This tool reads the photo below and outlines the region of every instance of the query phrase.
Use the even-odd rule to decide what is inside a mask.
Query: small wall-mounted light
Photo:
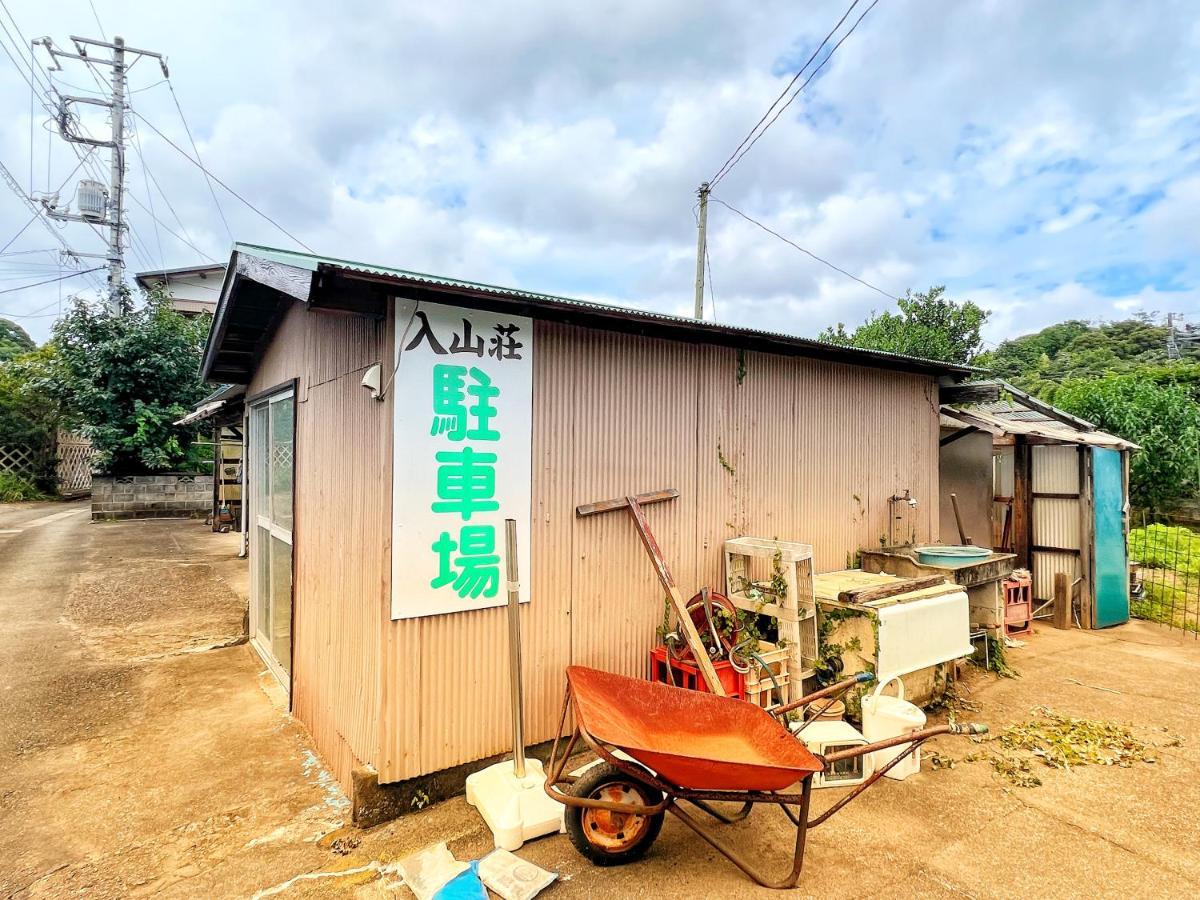
[[[376,364],[369,367],[365,372],[361,381],[362,386],[370,391],[374,400],[382,400],[381,389],[381,364]]]

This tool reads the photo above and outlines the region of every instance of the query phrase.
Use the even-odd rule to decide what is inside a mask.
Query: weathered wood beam
[[[939,386],[939,404],[964,404],[993,402],[999,399],[1001,387],[998,383],[989,381],[967,382],[953,384],[943,384]]]
[[[976,426],[970,425],[940,439],[939,445],[943,447],[948,445],[970,434],[980,431]]]
[[[1032,525],[1032,447],[1023,440],[1018,440],[1014,447],[1014,494],[1011,537],[1013,551],[1016,555],[1018,567],[1031,569]]]
[[[314,274],[309,270],[277,263],[241,251],[237,255],[236,270],[239,275],[301,301],[308,301]]]
[[[348,277],[323,264],[318,267],[309,299],[310,308],[325,311],[358,315],[381,320],[386,316],[389,290],[386,285],[371,281]]]

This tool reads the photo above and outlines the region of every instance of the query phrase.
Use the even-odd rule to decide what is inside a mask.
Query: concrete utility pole
[[[709,182],[703,182],[698,189],[699,204],[698,217],[698,236],[695,293],[695,318],[703,320],[704,283],[705,271],[707,210],[710,187]]]
[[[109,303],[114,312],[120,308],[121,288],[124,281],[124,266],[122,246],[124,219],[123,191],[124,159],[125,67],[124,41],[120,36],[114,36],[112,52],[111,95],[111,131],[113,146],[110,156],[110,201],[113,207],[110,217],[109,232],[109,246],[111,255],[109,263]]]
[[[106,100],[89,97],[58,94],[58,127],[61,138],[71,143],[110,148],[109,182],[103,199],[91,192],[103,190],[95,181],[83,181],[77,194],[80,198],[79,212],[71,213],[57,208],[57,197],[42,199],[43,206],[50,218],[107,226],[108,300],[112,312],[120,312],[124,282],[125,210],[123,199],[125,162],[126,54],[157,58],[164,77],[170,76],[165,57],[157,52],[126,47],[123,37],[114,37],[113,42],[70,36],[77,53],[60,50],[48,36],[32,42],[44,46],[51,59],[50,71],[61,71],[60,59],[83,61],[99,79],[96,66],[110,67],[110,97]],[[110,136],[108,140],[100,140],[86,136],[77,129],[78,119],[72,110],[75,103],[109,108]],[[89,55],[89,48],[101,48],[110,51],[109,58]],[[89,198],[85,209],[84,197]]]

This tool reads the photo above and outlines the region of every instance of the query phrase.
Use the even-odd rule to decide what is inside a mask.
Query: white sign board
[[[516,519],[521,602],[529,602],[530,556],[533,327],[530,318],[397,299],[395,328],[394,427],[391,618],[403,619],[494,607],[507,603],[504,519]]]

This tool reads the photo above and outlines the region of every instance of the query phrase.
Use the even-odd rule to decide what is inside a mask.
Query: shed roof
[[[203,374],[207,379],[246,383],[285,305],[301,301],[315,308],[335,308],[376,315],[382,314],[382,298],[391,295],[484,309],[493,309],[587,326],[682,340],[811,357],[859,365],[961,379],[979,369],[905,355],[843,346],[785,333],[693,319],[658,312],[414,272],[395,268],[238,242],[234,247],[203,360]]]
[[[947,405],[941,406],[941,419],[944,427],[972,427],[997,435],[1023,435],[1050,441],[1119,449],[1137,449],[1138,445],[1098,429],[1095,425],[1036,398],[1004,382],[997,382],[1004,396],[995,401],[973,404],[958,408]]]

